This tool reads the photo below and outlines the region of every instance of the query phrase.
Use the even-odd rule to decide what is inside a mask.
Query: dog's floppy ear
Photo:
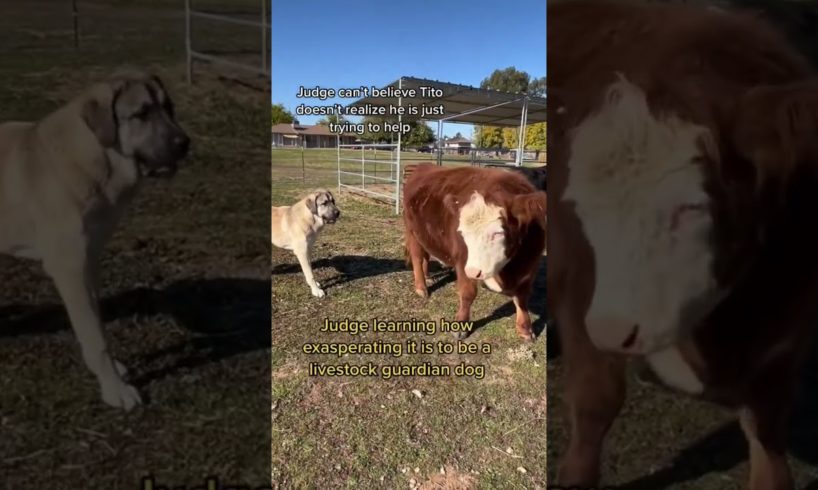
[[[314,195],[309,196],[306,202],[307,207],[313,215],[317,215],[318,209],[317,211],[316,195],[312,194]]]
[[[91,90],[81,109],[81,115],[85,123],[92,131],[95,135],[101,146],[105,148],[110,148],[115,146],[118,140],[116,116],[114,112],[114,103],[121,86],[119,83],[104,83],[98,85]]]

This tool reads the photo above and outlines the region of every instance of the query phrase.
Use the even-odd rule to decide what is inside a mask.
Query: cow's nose
[[[475,279],[480,279],[482,275],[482,271],[480,269],[471,267],[467,267],[465,270],[466,275],[470,278]]]
[[[640,326],[634,323],[610,318],[594,318],[592,319],[586,319],[586,326],[590,339],[595,346],[601,350],[631,354],[641,354],[645,353],[645,347],[643,339],[640,336]]]

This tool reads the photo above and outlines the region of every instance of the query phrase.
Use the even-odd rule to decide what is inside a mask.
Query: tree
[[[540,90],[544,90],[545,82],[545,77],[531,81],[529,74],[512,66],[501,70],[499,69],[493,71],[490,76],[481,81],[480,88],[497,90],[514,93],[525,93],[531,91],[539,93]],[[518,145],[518,130],[513,128],[504,129],[490,126],[483,126],[477,128],[475,141],[478,147],[487,148],[501,147],[512,148]]]
[[[530,74],[518,70],[512,66],[501,70],[494,70],[491,75],[483,80],[480,85],[480,88],[497,90],[515,93],[520,93],[525,92],[529,89]]]
[[[516,148],[518,145],[518,129],[512,128],[507,127],[502,129],[502,133],[503,143],[505,147],[510,148]]]
[[[539,77],[541,78],[532,79],[529,84],[528,90],[528,94],[543,97],[546,95],[547,87],[547,77]]]
[[[434,141],[435,139],[434,135],[430,127],[425,122],[410,122],[409,124],[413,126],[410,132],[402,137],[406,139],[402,143],[408,146],[424,146]]]
[[[283,104],[272,104],[271,111],[271,122],[273,125],[281,123],[291,123],[295,120],[293,114],[286,110]]]
[[[329,124],[340,124],[346,121],[345,120],[342,115],[331,114],[318,120],[316,124],[323,126],[329,126]]]
[[[362,140],[369,142],[375,143],[390,142],[392,138],[392,135],[383,129],[383,123],[386,119],[382,117],[372,116],[365,116],[362,121],[364,128],[364,133],[360,136]],[[370,123],[376,123],[380,125],[381,129],[378,131],[370,131]]]
[[[383,123],[387,122],[394,125],[398,122],[396,116],[389,117],[365,116],[362,121],[364,128],[364,132],[361,136],[361,140],[374,143],[396,143],[398,135],[395,133],[387,131],[383,128]],[[434,134],[426,123],[414,121],[401,121],[410,126],[410,130],[401,136],[402,142],[402,146],[421,146],[430,143],[434,141]],[[369,123],[378,123],[381,127],[380,131],[370,131]]]
[[[487,126],[477,126],[475,129],[475,145],[479,148],[501,148],[503,143],[503,137],[502,128]]]
[[[545,122],[529,125],[526,129],[526,148],[535,150],[536,154],[535,158],[539,158],[540,152],[546,150],[547,144],[547,127]]]

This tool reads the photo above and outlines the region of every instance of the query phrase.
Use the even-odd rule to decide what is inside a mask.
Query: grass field
[[[0,2],[0,120],[39,118],[124,63],[145,67],[161,74],[177,106],[178,120],[192,137],[192,152],[173,181],[147,181],[109,246],[103,260],[102,306],[113,353],[130,368],[130,377],[148,403],[127,414],[101,403],[96,379],[85,368],[59,298],[38,264],[0,257],[0,484],[3,489],[136,489],[140,478],[152,474],[164,485],[201,485],[209,474],[228,482],[260,484],[269,481],[269,289],[268,198],[269,93],[263,79],[256,82],[261,91],[218,78],[216,71],[199,66],[195,86],[184,84],[184,23],[179,2],[80,1],[82,36],[79,51],[73,48],[69,1],[54,1]],[[202,26],[199,34],[212,42],[221,38],[237,48],[244,42],[241,31]],[[250,49],[258,45],[255,31],[245,38]]]
[[[388,333],[351,335],[318,331],[325,319],[452,320],[457,302],[452,273],[438,268],[428,301],[414,295],[410,271],[403,262],[402,223],[392,207],[344,192],[335,196],[343,213],[339,222],[325,230],[317,244],[313,261],[316,277],[328,293],[324,299],[312,298],[292,252],[273,249],[273,479],[284,488],[314,488],[533,489],[545,487],[545,337],[527,346],[515,335],[510,299],[482,289],[472,311],[478,328],[465,342],[491,345],[491,354],[449,354],[400,357],[350,355],[344,358],[303,354],[300,347],[307,342],[429,341],[454,342],[449,333]],[[324,186],[336,193],[335,151],[308,151],[303,181],[300,150],[273,150],[273,205],[287,205],[314,188]],[[425,363],[485,365],[485,378],[459,377],[335,378],[309,376],[309,363],[421,364]],[[542,329],[545,318],[544,262],[531,303],[535,329]]]

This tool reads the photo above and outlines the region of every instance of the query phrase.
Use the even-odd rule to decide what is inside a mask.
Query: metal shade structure
[[[348,107],[362,107],[368,105],[377,107],[388,106],[406,106],[410,104],[419,107],[424,104],[428,107],[442,106],[444,113],[427,116],[404,114],[402,120],[415,120],[444,121],[503,127],[520,127],[525,107],[527,125],[546,121],[546,98],[520,93],[512,93],[444,82],[410,77],[403,77],[381,89],[414,90],[417,95],[413,97],[364,97],[348,105]],[[428,87],[439,91],[442,95],[434,96],[430,94],[424,95],[420,87]]]
[[[500,127],[516,127],[520,129],[518,149],[515,156],[515,165],[522,166],[526,125],[546,122],[546,98],[524,93],[513,93],[413,77],[402,77],[388,85],[347,105],[346,116],[363,116],[372,115],[399,121],[438,121],[437,163],[442,166],[442,122],[450,122]],[[365,188],[366,172],[366,159],[363,152],[361,158],[361,174],[341,170],[341,161],[351,159],[342,157],[340,152],[341,146],[356,146],[338,144],[338,188],[347,187],[374,194]],[[396,158],[394,162],[383,162],[395,167],[394,176],[386,180],[395,185],[394,196],[385,196],[394,200],[396,214],[400,209],[401,134],[398,132],[397,145],[359,145],[363,151],[364,146],[392,146]],[[360,187],[341,183],[341,174],[359,175],[362,179]],[[404,113],[396,116],[388,107],[405,107]],[[368,112],[368,108],[385,108],[385,114]],[[409,105],[418,109],[414,114],[409,112]],[[423,106],[435,111],[423,113]]]

